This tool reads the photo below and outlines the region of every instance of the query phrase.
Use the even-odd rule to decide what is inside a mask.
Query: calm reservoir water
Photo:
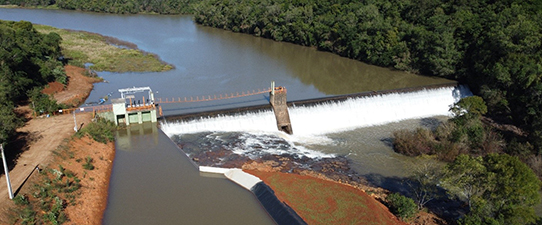
[[[115,97],[120,97],[117,90],[121,88],[136,86],[150,86],[156,93],[156,98],[163,98],[217,95],[268,88],[271,81],[275,81],[277,86],[285,86],[288,90],[288,100],[308,99],[334,95],[417,86],[447,82],[443,79],[425,77],[373,66],[309,48],[254,37],[196,25],[190,16],[130,15],[115,15],[77,12],[71,11],[21,9],[0,9],[0,20],[24,20],[61,28],[88,31],[114,37],[137,44],[140,49],[157,54],[164,61],[175,66],[176,70],[160,73],[126,73],[122,74],[100,73],[109,83],[97,84],[94,91],[89,97],[88,101],[95,101],[108,93],[113,92]],[[248,98],[198,104],[164,105],[166,114],[176,114],[248,105],[267,104],[265,95]]]
[[[137,44],[140,49],[156,54],[164,61],[175,66],[174,70],[158,73],[99,73],[108,83],[98,83],[86,102],[94,102],[111,92],[114,98],[119,97],[118,89],[135,86],[150,86],[158,98],[209,96],[256,90],[269,87],[271,81],[288,89],[288,100],[298,100],[369,91],[382,90],[428,85],[450,82],[443,79],[420,76],[373,66],[309,48],[254,37],[196,25],[189,16],[129,15],[114,15],[55,10],[15,9],[0,9],[0,20],[23,20],[67,29],[82,30],[110,36]],[[111,179],[110,194],[104,220],[104,224],[272,224],[273,222],[249,192],[220,177],[207,177],[199,173],[191,162],[163,132],[151,126],[145,125],[118,132],[117,153]],[[385,186],[387,178],[407,176],[414,160],[394,153],[388,141],[393,131],[399,128],[413,128],[419,126],[428,126],[427,119],[413,119],[388,124],[325,134],[327,142],[297,144],[301,147],[325,154],[347,155],[352,161],[355,170],[374,178],[375,182]],[[164,114],[169,115],[253,105],[268,104],[266,94],[245,98],[193,104],[163,104]]]

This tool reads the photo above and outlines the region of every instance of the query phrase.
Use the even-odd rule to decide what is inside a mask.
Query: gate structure
[[[278,130],[289,134],[293,134],[293,132],[290,120],[287,104],[287,93],[286,88],[282,87],[274,87],[274,82],[272,82],[272,89],[270,92],[270,105],[271,103],[276,118],[277,126]]]

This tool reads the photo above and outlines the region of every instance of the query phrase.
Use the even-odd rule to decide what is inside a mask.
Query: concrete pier
[[[287,93],[286,88],[282,87],[274,87],[270,93],[270,103],[273,109],[276,118],[278,130],[289,134],[293,134],[293,132],[291,124],[288,110],[287,105]]]

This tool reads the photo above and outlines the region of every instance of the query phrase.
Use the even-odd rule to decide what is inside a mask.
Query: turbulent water
[[[341,144],[340,138],[329,138],[336,134],[364,127],[368,127],[396,122],[411,119],[425,118],[437,116],[449,116],[449,107],[463,97],[471,95],[470,91],[462,86],[433,89],[425,89],[420,91],[405,93],[396,93],[367,97],[354,98],[338,102],[328,102],[311,106],[298,106],[290,107],[289,111],[294,134],[290,135],[277,131],[274,114],[270,110],[240,114],[203,118],[188,121],[162,122],[161,129],[177,143],[189,152],[211,151],[215,149],[226,149],[238,154],[254,158],[267,154],[288,154],[316,158],[334,157],[336,153],[331,149]],[[324,151],[311,149],[315,145],[329,147]]]

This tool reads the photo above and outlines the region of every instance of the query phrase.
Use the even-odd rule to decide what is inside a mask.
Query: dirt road
[[[18,129],[18,132],[27,133],[25,151],[19,156],[14,167],[9,174],[12,186],[14,192],[22,187],[25,180],[32,173],[36,166],[46,166],[51,162],[53,151],[59,147],[65,139],[69,139],[75,132],[74,129],[75,125],[79,126],[90,123],[92,118],[92,113],[80,113],[75,115],[76,123],[74,121],[74,116],[70,114],[66,115],[59,115],[48,117],[44,116],[30,119],[23,127]],[[93,88],[92,84],[98,80],[81,75],[85,69],[69,66],[65,67],[70,82],[65,90],[61,90],[49,89],[49,94],[54,93],[55,98],[60,103],[70,104],[83,102]],[[8,190],[5,175],[0,176],[0,216],[14,204],[9,199]],[[27,117],[31,117],[31,112],[29,107],[25,106],[18,108],[19,112],[23,112]],[[6,218],[0,218],[0,224],[6,222]]]

